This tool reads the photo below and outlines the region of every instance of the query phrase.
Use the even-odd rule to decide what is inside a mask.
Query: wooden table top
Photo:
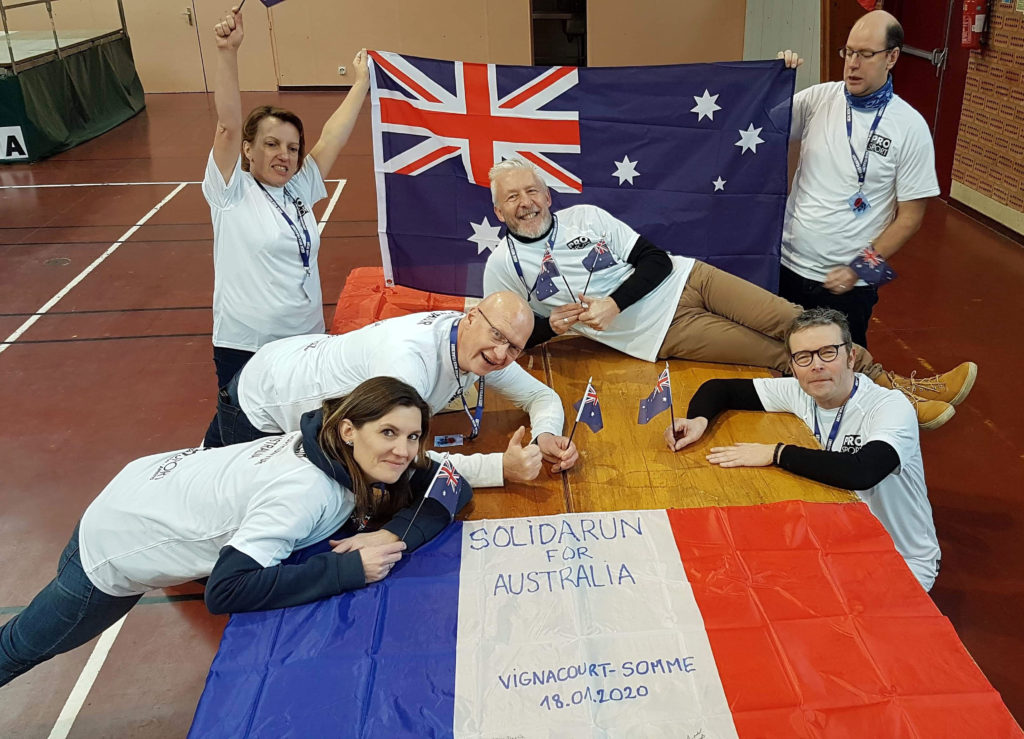
[[[674,454],[666,447],[662,435],[669,422],[669,413],[662,413],[646,425],[637,425],[638,403],[651,392],[664,364],[644,362],[580,337],[550,342],[523,355],[518,362],[534,376],[554,388],[563,401],[567,433],[576,414],[571,405],[581,398],[591,375],[602,409],[604,428],[596,435],[581,423],[573,437],[581,456],[573,470],[556,475],[543,470],[537,480],[478,490],[460,517],[467,520],[545,515],[572,512],[749,505],[796,499],[819,502],[856,502],[854,493],[818,484],[774,467],[721,469],[704,459],[710,447],[740,442],[789,443],[817,447],[813,434],[793,415],[729,411],[717,420],[698,444]],[[461,453],[504,451],[517,426],[528,425],[528,417],[495,392],[488,393],[480,437],[451,451]],[[692,394],[705,381],[716,377],[747,378],[770,376],[766,370],[742,366],[671,360],[670,366],[675,414],[683,417]],[[432,421],[431,434],[466,433],[469,422],[461,411],[441,414]]]

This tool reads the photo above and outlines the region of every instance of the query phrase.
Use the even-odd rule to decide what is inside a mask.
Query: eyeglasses
[[[838,49],[839,56],[845,60],[852,57],[857,56],[864,60],[870,59],[878,54],[886,53],[898,47],[894,46],[888,48],[876,51],[870,50],[855,50],[844,46]]]
[[[840,347],[848,346],[844,343],[824,346],[816,350],[800,351],[791,354],[791,360],[794,365],[801,367],[809,366],[813,361],[814,356],[817,355],[823,362],[828,363],[833,361],[838,357]]]
[[[517,359],[525,349],[514,344],[500,331],[493,324],[477,306],[477,311],[489,325],[491,339],[496,343],[507,347],[506,352],[511,359]]]

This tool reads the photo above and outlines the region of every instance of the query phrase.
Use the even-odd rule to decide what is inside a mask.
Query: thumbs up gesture
[[[503,474],[505,481],[518,482],[523,482],[535,479],[539,473],[543,462],[542,454],[538,446],[529,443],[524,447],[523,442],[526,437],[526,430],[524,426],[520,426],[511,439],[507,449],[503,455]]]

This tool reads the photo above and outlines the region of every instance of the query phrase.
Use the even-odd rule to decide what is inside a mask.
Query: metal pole
[[[52,6],[50,0],[46,0],[45,3],[49,18],[56,51],[58,59],[63,60],[60,44],[55,25],[52,12]]]
[[[6,11],[4,5],[3,0],[0,0],[0,19],[2,23],[12,68],[12,72],[16,77],[17,73],[17,65],[10,39],[10,34],[7,21]]]

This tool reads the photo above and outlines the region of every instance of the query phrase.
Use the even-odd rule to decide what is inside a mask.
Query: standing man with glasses
[[[867,326],[881,286],[892,274],[885,264],[920,228],[928,199],[940,193],[935,171],[933,142],[925,119],[894,92],[890,72],[899,58],[904,36],[900,23],[886,11],[871,11],[853,25],[845,46],[837,50],[844,61],[844,81],[820,83],[798,93],[793,98],[791,140],[800,139],[800,158],[787,203],[781,254],[780,295],[805,307],[832,307],[847,314],[854,342],[867,347]],[[795,51],[785,50],[777,55],[792,69],[803,62]],[[946,399],[930,394],[929,399]]]
[[[664,434],[669,448],[676,452],[699,441],[715,418],[725,410],[788,412],[798,416],[813,432],[821,448],[812,449],[790,444],[743,443],[710,448],[707,460],[724,468],[777,466],[808,479],[841,488],[852,489],[883,524],[915,577],[929,591],[938,572],[940,552],[928,499],[914,409],[902,393],[879,386],[854,370],[856,351],[845,316],[833,309],[815,308],[797,316],[786,337],[793,377],[709,380],[699,387],[689,405],[686,418],[675,418]]]
[[[220,393],[217,420],[225,445],[297,430],[302,413],[319,408],[325,399],[342,396],[372,376],[392,376],[413,386],[436,414],[458,399],[467,417],[465,437],[472,440],[481,428],[486,391],[495,390],[529,413],[533,443],[524,447],[525,427],[517,429],[503,454],[452,455],[452,462],[473,487],[499,486],[505,481],[527,481],[536,478],[545,461],[553,473],[571,468],[579,457],[576,449],[562,433],[564,415],[558,395],[515,363],[533,329],[533,316],[526,302],[512,292],[492,294],[465,313],[446,311],[419,313],[388,319],[343,335],[314,334],[283,339],[264,345]],[[465,394],[478,382],[477,401],[471,404]]]

